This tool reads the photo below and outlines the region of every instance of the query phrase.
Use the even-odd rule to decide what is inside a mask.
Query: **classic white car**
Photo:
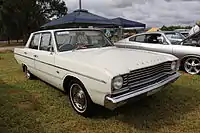
[[[92,114],[93,110],[92,110],[94,103],[110,109],[114,109],[128,102],[128,101],[140,96],[148,96],[153,94],[160,90],[164,86],[177,80],[180,75],[177,71],[179,66],[178,59],[172,55],[130,49],[120,48],[113,45],[105,36],[101,31],[94,29],[59,29],[55,30],[48,30],[32,33],[25,48],[16,48],[14,51],[15,58],[22,67],[28,79],[31,79],[34,75],[54,86],[67,92],[72,106],[76,112],[84,116],[88,116]]]
[[[198,74],[200,74],[200,31],[182,40],[181,37],[180,33],[168,31],[166,32],[153,32],[137,34],[127,38],[119,41],[115,43],[116,46],[121,47],[128,48],[151,51],[164,53],[171,54],[179,58],[180,63],[180,67],[188,73],[193,75]],[[173,41],[172,39],[168,38],[173,38]]]

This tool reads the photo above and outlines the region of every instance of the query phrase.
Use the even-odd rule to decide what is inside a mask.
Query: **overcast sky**
[[[117,16],[123,17],[127,19],[138,21],[145,23],[149,26],[175,25],[189,25],[187,24],[193,25],[198,20],[200,20],[200,0],[82,0],[82,6],[83,8],[88,10],[93,13],[109,18],[119,17]],[[71,12],[79,7],[78,6],[79,0],[65,0],[70,13]]]

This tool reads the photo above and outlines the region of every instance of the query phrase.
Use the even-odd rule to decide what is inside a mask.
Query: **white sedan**
[[[34,75],[56,87],[67,92],[72,106],[76,112],[84,116],[89,116],[94,112],[93,107],[94,103],[110,109],[114,109],[128,102],[136,97],[152,95],[158,91],[164,86],[177,80],[180,75],[177,71],[179,66],[178,59],[172,55],[136,50],[115,47],[105,36],[101,31],[93,29],[60,29],[58,30],[48,30],[32,33],[27,43],[25,48],[17,48],[14,50],[15,58],[22,67],[28,79],[32,79]]]
[[[132,48],[133,49],[146,50],[151,51],[164,53],[171,54],[179,58],[180,62],[180,67],[186,71],[187,73],[195,75],[196,74],[200,74],[200,32],[197,32],[197,33],[182,40],[180,34],[181,33],[173,32],[151,32],[147,33],[143,33],[132,36],[115,43],[118,47]],[[168,38],[173,38],[173,40]]]

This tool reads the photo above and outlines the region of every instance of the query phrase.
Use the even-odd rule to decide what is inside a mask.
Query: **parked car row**
[[[189,35],[189,31],[191,30],[187,29],[178,29],[174,31],[178,32],[184,36],[184,37],[188,37]]]
[[[93,104],[98,104],[110,109],[114,109],[121,106],[134,99],[152,95],[161,90],[167,85],[174,82],[180,77],[179,68],[179,59],[171,54],[178,52],[179,57],[184,57],[185,49],[187,49],[194,53],[198,51],[197,48],[191,49],[194,47],[188,46],[180,52],[177,51],[180,46],[186,44],[185,40],[179,45],[174,45],[167,41],[168,38],[162,33],[142,34],[131,37],[119,43],[119,47],[114,45],[101,31],[93,29],[57,29],[55,30],[47,30],[35,32],[31,34],[25,48],[16,48],[14,51],[15,58],[22,68],[26,75],[27,79],[31,79],[35,76],[56,87],[64,91],[68,94],[72,106],[77,113],[84,116],[88,116],[95,112]],[[197,57],[195,56],[187,56],[185,64],[189,66],[191,62],[192,69],[197,67],[196,61]],[[155,51],[160,51],[160,49],[169,54],[154,52]],[[128,46],[128,48],[124,48],[120,46]],[[145,51],[150,49],[154,51]],[[129,49],[129,45],[133,49]],[[177,46],[177,50],[174,46]],[[176,34],[171,36],[176,36]]]
[[[145,50],[159,52],[170,54],[174,55],[180,59],[180,64],[183,69],[190,74],[199,74],[200,72],[200,32],[186,38],[184,38],[177,32],[153,32],[151,33],[144,33],[135,35],[120,41],[115,44],[116,45],[120,47],[130,48],[135,49]]]

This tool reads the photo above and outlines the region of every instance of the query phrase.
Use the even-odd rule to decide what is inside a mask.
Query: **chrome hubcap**
[[[87,103],[86,96],[81,86],[77,84],[73,84],[70,89],[71,90],[70,93],[70,99],[74,107],[77,111],[81,113],[85,112],[85,111],[87,107]]]
[[[196,58],[190,58],[186,60],[184,66],[184,67],[187,73],[188,72],[190,74],[194,74],[192,75],[200,73],[200,60]]]
[[[26,72],[26,77],[29,79],[31,75],[27,69]]]

